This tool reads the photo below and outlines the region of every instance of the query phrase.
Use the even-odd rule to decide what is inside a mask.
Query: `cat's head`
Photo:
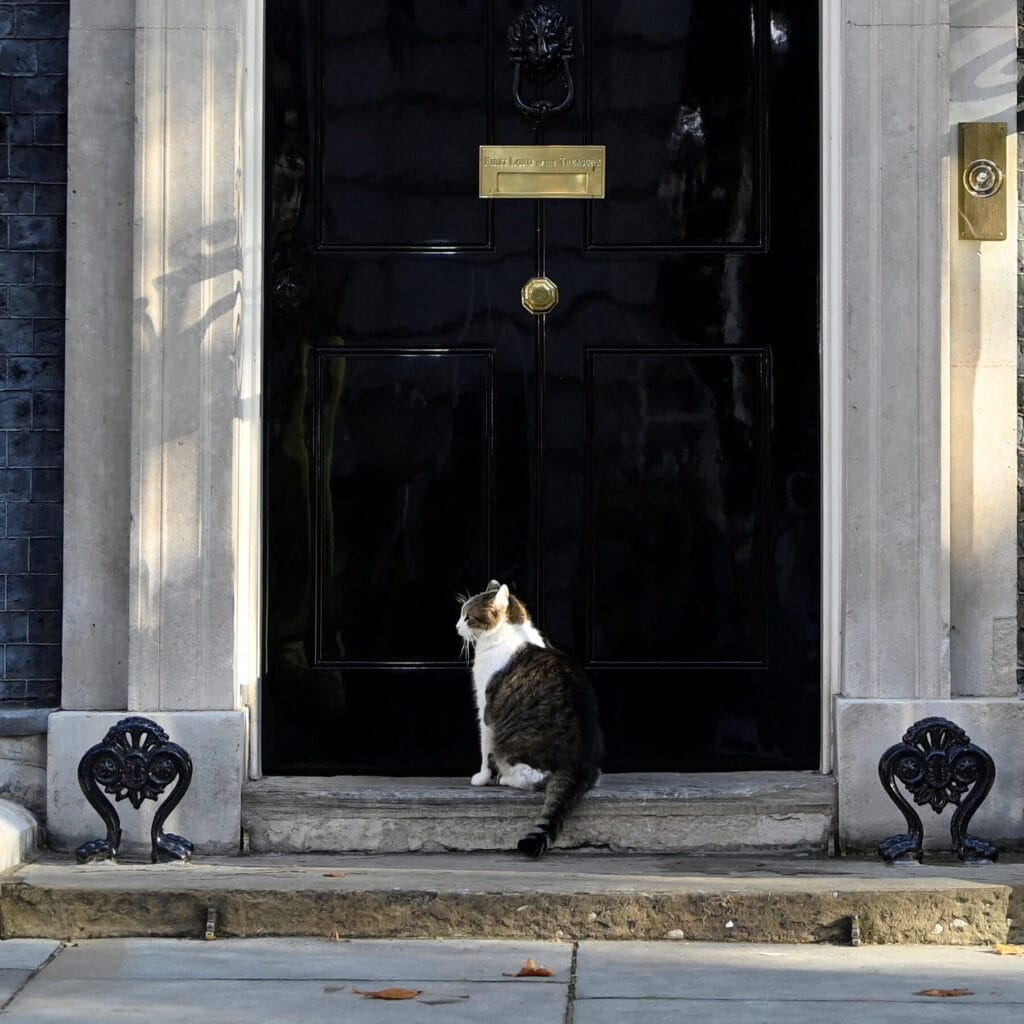
[[[525,607],[509,590],[508,586],[493,579],[483,592],[468,598],[463,602],[460,616],[456,628],[459,635],[464,640],[474,644],[483,634],[497,629],[506,624],[518,625],[529,621]]]

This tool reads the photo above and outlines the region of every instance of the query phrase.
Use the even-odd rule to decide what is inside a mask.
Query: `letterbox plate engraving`
[[[605,196],[605,146],[571,146],[552,145],[548,146],[480,146],[480,198],[600,199]]]

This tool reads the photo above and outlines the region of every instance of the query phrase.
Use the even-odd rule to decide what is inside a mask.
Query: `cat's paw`
[[[492,780],[492,774],[490,770],[482,770],[473,775],[470,780],[471,785],[476,786],[486,786],[491,784]]]
[[[525,764],[520,763],[512,766],[505,772],[501,774],[498,781],[500,785],[531,791],[542,785],[546,778],[546,774]]]
[[[540,859],[547,852],[549,844],[547,836],[542,832],[536,831],[526,836],[520,840],[517,845],[520,852],[534,859]]]

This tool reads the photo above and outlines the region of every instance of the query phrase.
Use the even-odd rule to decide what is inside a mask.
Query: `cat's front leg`
[[[484,786],[492,784],[494,776],[492,748],[493,734],[490,727],[481,722],[481,769],[471,777],[470,781],[472,786]]]

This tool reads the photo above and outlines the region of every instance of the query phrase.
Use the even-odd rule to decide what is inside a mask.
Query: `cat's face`
[[[510,594],[508,586],[492,580],[485,591],[469,598],[463,603],[460,616],[456,626],[457,632],[463,640],[474,643],[484,634],[497,629],[507,623],[518,624],[528,621],[525,608],[517,598]]]

